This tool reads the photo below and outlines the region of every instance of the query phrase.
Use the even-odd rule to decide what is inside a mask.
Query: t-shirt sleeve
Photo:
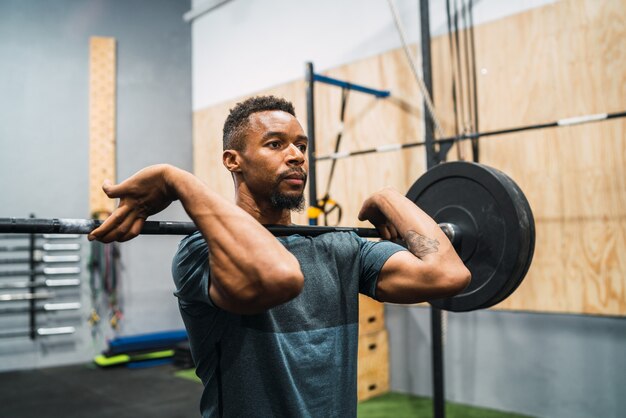
[[[379,273],[387,260],[394,254],[400,251],[407,251],[404,247],[389,241],[381,241],[377,242],[371,241],[358,237],[360,241],[359,257],[360,265],[360,273],[359,292],[376,299],[376,290]]]
[[[209,282],[210,272],[208,260],[208,247],[203,237],[198,233],[194,233],[181,241],[172,263],[172,274],[176,288],[174,295],[179,298],[182,305],[197,303],[205,303],[213,307],[215,307],[209,296]]]

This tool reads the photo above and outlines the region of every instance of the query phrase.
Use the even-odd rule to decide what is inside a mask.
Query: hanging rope
[[[412,53],[408,45],[404,28],[400,20],[398,12],[395,5],[394,0],[388,0],[388,2],[401,43],[409,64],[411,70],[417,83],[423,97],[426,107],[431,118],[437,134],[440,138],[444,137],[445,135],[435,111],[432,99],[417,69],[416,63]]]
[[[92,304],[92,310],[88,318],[88,322],[92,329],[92,336],[95,337],[99,330],[99,325],[103,316],[108,317],[108,322],[111,328],[115,331],[119,330],[120,322],[123,318],[119,295],[119,278],[120,260],[119,244],[116,243],[104,244],[97,241],[91,241],[91,252],[89,262],[89,280]]]
[[[309,207],[308,214],[309,219],[317,219],[321,216],[323,216],[324,225],[330,226],[330,215],[336,213],[337,217],[332,226],[336,226],[341,222],[342,214],[342,208],[337,202],[330,197],[330,190],[335,171],[336,160],[333,160],[331,165],[326,187],[326,191],[322,199],[318,200],[315,205]],[[345,117],[350,87],[349,82],[348,85],[342,88],[340,114],[340,123],[338,132],[335,140],[334,153],[338,153],[345,128]]]

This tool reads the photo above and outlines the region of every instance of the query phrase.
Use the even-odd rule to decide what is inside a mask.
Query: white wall
[[[400,47],[400,41],[386,0],[318,0],[314,1],[296,0],[232,0],[195,19],[192,24],[192,37],[193,109],[197,110],[218,103],[303,77],[306,61],[312,61],[319,72]],[[475,25],[552,2],[552,0],[475,0]],[[419,42],[419,0],[395,0],[410,43]],[[447,31],[445,0],[431,0],[431,31],[434,36]],[[195,0],[194,8],[200,7],[208,1]]]

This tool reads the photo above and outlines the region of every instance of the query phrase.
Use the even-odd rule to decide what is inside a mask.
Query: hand
[[[381,209],[384,199],[384,195],[387,193],[398,193],[392,189],[383,189],[366,199],[358,215],[358,219],[362,221],[370,221],[378,231],[382,239],[394,241],[398,239],[400,236],[397,229],[389,220]]]
[[[148,217],[162,211],[173,201],[177,199],[175,192],[168,183],[165,175],[169,166],[162,164],[144,168],[120,184],[115,185],[108,181],[103,184],[102,188],[109,198],[120,198],[119,206],[102,224],[88,235],[89,240],[96,240],[107,243],[114,241],[127,241],[139,235],[145,221]]]

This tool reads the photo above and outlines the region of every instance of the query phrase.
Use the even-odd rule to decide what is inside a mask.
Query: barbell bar
[[[104,221],[91,219],[43,218],[0,218],[0,232],[5,233],[23,234],[38,233],[71,234],[88,234],[101,225]],[[379,232],[374,228],[331,226],[318,226],[296,225],[292,226],[274,225],[264,225],[274,236],[283,236],[297,234],[305,236],[318,236],[326,233],[339,232],[352,232],[363,238],[380,238]],[[140,235],[190,235],[198,230],[194,222],[168,221],[146,221],[141,230]],[[439,225],[452,242],[457,237],[463,232],[456,226],[447,222]]]
[[[0,277],[22,277],[34,275],[54,276],[59,275],[65,276],[66,275],[77,275],[81,273],[81,268],[78,266],[66,266],[64,267],[45,267],[41,269],[37,269],[31,270],[32,269],[9,270],[0,270]]]
[[[39,251],[35,250],[34,262],[37,263],[50,264],[61,263],[65,263],[80,262],[80,255],[55,255],[57,256],[44,255]],[[0,265],[13,264],[23,264],[31,262],[30,258],[24,257],[20,258],[18,257],[16,258],[0,258]]]
[[[35,251],[52,252],[57,252],[76,251],[80,250],[80,246],[78,243],[66,244],[53,244],[45,243],[42,245],[37,245],[33,248]],[[0,246],[0,252],[21,252],[30,251],[31,247],[28,245],[11,245],[9,246]]]
[[[46,327],[38,328],[36,332],[37,336],[52,336],[59,335],[74,334],[76,330],[74,326],[64,326],[60,327]],[[27,330],[13,330],[11,331],[4,331],[0,332],[0,338],[10,338],[27,336],[31,335],[31,331]]]
[[[452,243],[455,249],[472,274],[472,280],[468,288],[454,297],[429,302],[437,308],[458,312],[488,308],[504,300],[521,284],[530,266],[534,250],[535,235],[534,220],[530,206],[519,186],[510,178],[500,171],[482,164],[465,162],[454,162],[441,164],[429,170],[415,182],[407,193],[407,197],[434,219]],[[0,233],[19,234],[88,234],[103,223],[98,220],[74,219],[0,218]],[[297,226],[265,225],[274,236],[286,236],[296,234],[311,237],[333,232],[352,232],[363,238],[381,238],[376,228],[367,228],[332,226]],[[188,235],[197,231],[195,224],[188,222],[158,221],[146,221],[140,233],[147,235]]]
[[[43,281],[33,282],[22,282],[0,283],[0,289],[24,289],[33,288],[56,287],[68,287],[79,286],[81,283],[80,279],[74,279],[47,279]]]
[[[496,136],[533,130],[537,130],[556,127],[564,127],[626,117],[626,111],[618,111],[620,112],[581,115],[583,116],[570,117],[548,122],[481,132],[469,133],[435,139],[433,144],[453,144],[460,141],[479,139],[485,137]],[[331,154],[318,156],[314,159],[317,161],[334,160],[374,153],[380,153],[400,150],[415,147],[426,146],[427,142],[422,140],[413,142],[385,144],[373,148],[351,151],[346,151],[336,152]]]
[[[67,311],[75,311],[81,309],[82,306],[80,302],[61,302],[57,303],[46,303],[42,305],[38,305],[33,309],[37,313],[43,312],[47,313]],[[29,310],[28,306],[12,306],[5,308],[0,308],[0,315],[22,314],[30,311]]]
[[[42,300],[49,299],[54,297],[54,293],[43,292],[38,293],[12,293],[0,294],[0,302],[28,301],[33,300]]]

